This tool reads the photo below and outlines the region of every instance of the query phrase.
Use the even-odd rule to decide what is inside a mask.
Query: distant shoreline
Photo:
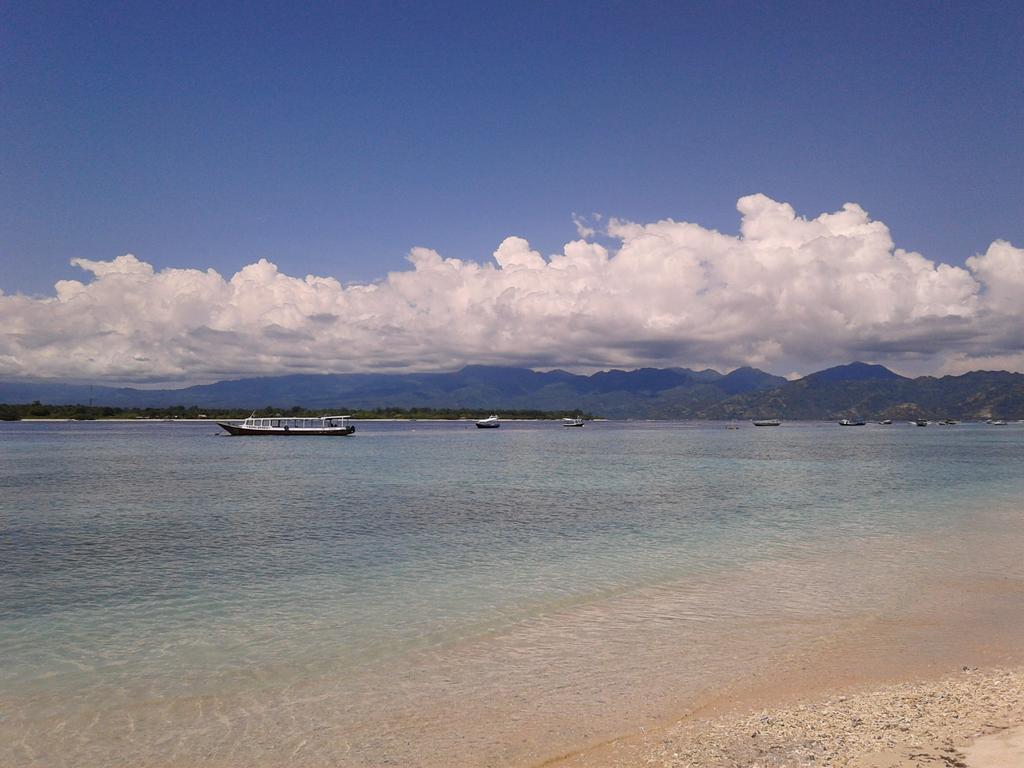
[[[243,417],[223,418],[97,418],[85,419],[63,418],[24,418],[7,423],[86,423],[93,422],[116,423],[179,423],[216,424],[220,421],[242,421]],[[354,417],[350,421],[357,422],[431,423],[458,423],[473,424],[477,419],[472,417],[456,419],[432,418],[398,418],[386,417],[376,418]],[[501,417],[501,421],[514,422],[558,423],[562,417],[545,418],[525,418]],[[587,422],[630,421],[642,421],[634,420],[587,419]],[[651,421],[674,421],[672,420],[647,420]],[[313,418],[308,416],[296,418]]]
[[[6,423],[84,423],[93,422],[116,423],[204,423],[215,424],[219,421],[241,421],[245,417],[188,418],[128,418],[118,417],[106,418],[100,417],[84,419],[67,418],[30,417],[12,420],[0,420],[0,424]],[[587,418],[586,423],[620,423],[624,424],[663,423],[685,423],[753,426],[750,419],[652,418]],[[352,417],[350,421],[368,423],[380,422],[389,423],[473,423],[480,417],[450,418],[440,418]],[[557,423],[564,417],[558,416],[543,418],[523,418],[500,416],[502,422],[531,423]],[[783,420],[781,426],[788,423],[799,424],[837,424],[835,419],[792,419]],[[866,426],[889,426],[898,427],[913,424],[912,420],[896,420],[890,425],[882,425],[869,422]],[[986,425],[985,421],[962,420],[950,426]],[[1024,421],[1010,419],[1007,424],[1018,424]],[[310,416],[301,416],[295,418],[315,418]],[[282,416],[266,418],[286,418]]]

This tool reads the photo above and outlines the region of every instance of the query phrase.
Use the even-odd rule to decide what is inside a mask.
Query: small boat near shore
[[[862,420],[852,420],[844,418],[837,423],[841,426],[865,426],[866,422]]]
[[[782,422],[778,419],[756,419],[751,421],[754,426],[762,427],[771,426],[780,426]]]
[[[252,415],[240,423],[215,422],[232,436],[346,436],[355,433],[355,427],[349,423],[350,415],[338,415],[307,418],[276,417],[264,418]]]
[[[584,427],[584,422],[582,418],[563,417],[561,426],[566,427]]]
[[[877,423],[880,425],[892,425],[892,419],[884,419],[880,421]]]
[[[926,419],[919,419],[913,422],[916,426],[921,427],[926,427],[929,425],[929,421]]]
[[[492,428],[499,428],[501,425],[499,417],[495,414],[483,419],[476,421],[476,427],[481,429]]]

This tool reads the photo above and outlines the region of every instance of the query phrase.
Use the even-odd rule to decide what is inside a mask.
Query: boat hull
[[[502,425],[499,423],[489,423],[477,422],[476,427],[480,429],[495,429],[500,427]]]
[[[348,436],[355,432],[355,426],[337,427],[321,429],[311,428],[250,428],[223,422],[216,423],[232,436]]]

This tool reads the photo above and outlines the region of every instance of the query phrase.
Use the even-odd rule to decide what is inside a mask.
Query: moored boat
[[[760,427],[765,426],[780,426],[782,422],[778,419],[756,419],[751,422],[756,426]]]
[[[355,427],[349,423],[350,416],[344,415],[323,416],[310,418],[276,417],[265,418],[252,415],[240,423],[216,422],[232,436],[346,436],[355,433]]]
[[[862,420],[858,420],[842,419],[837,423],[841,426],[863,426],[867,423]]]
[[[927,427],[929,423],[927,419],[919,419],[914,422],[918,427]]]
[[[893,423],[891,419],[884,419],[880,421],[879,420],[879,425],[892,425],[892,422]]]
[[[486,428],[499,428],[501,425],[499,418],[495,413],[490,416],[476,422],[476,426],[481,429]]]
[[[562,427],[584,427],[584,422],[582,418],[563,417],[562,422]]]

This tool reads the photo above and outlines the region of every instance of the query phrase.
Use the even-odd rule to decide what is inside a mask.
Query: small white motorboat
[[[578,418],[564,417],[562,420],[562,427],[584,427],[584,422],[582,418]]]
[[[483,429],[490,428],[499,428],[501,425],[499,417],[495,414],[476,422],[476,427]]]

